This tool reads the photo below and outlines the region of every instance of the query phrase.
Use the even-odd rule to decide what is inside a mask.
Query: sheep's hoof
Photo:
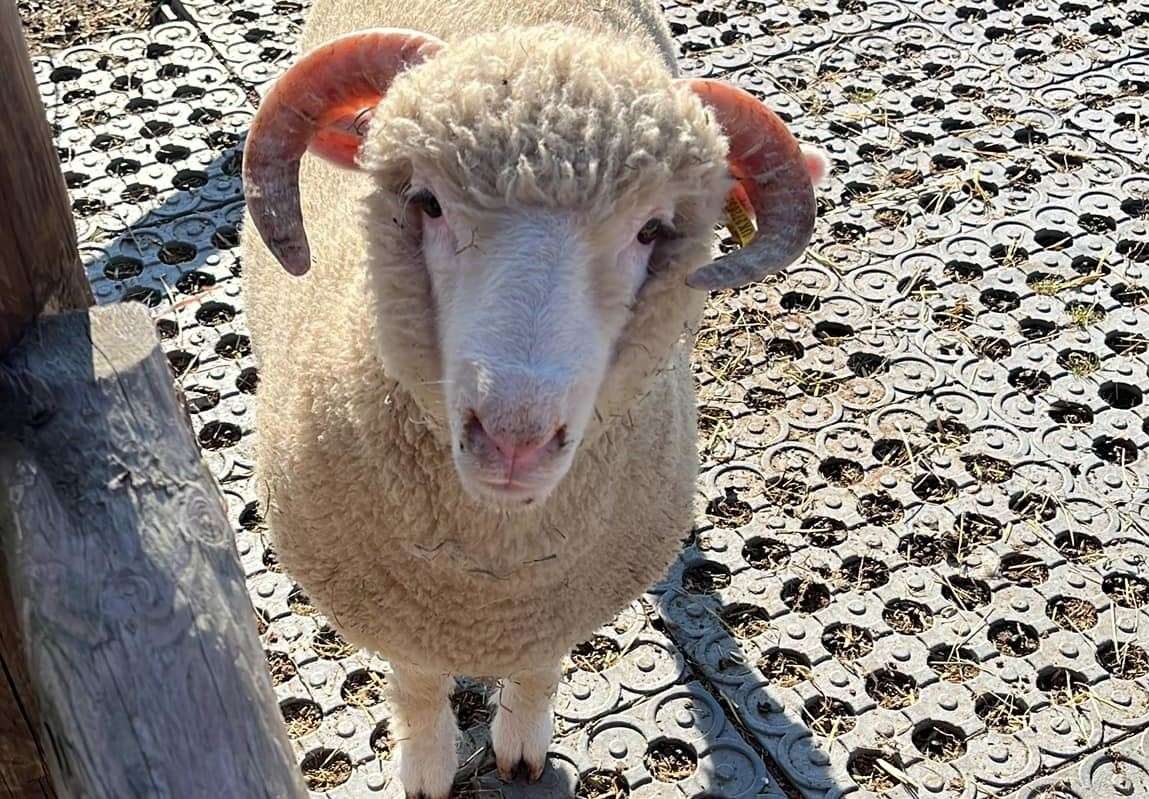
[[[500,707],[491,726],[491,738],[496,757],[497,772],[503,781],[511,781],[521,769],[531,783],[538,781],[544,772],[553,729],[553,717],[549,705],[539,708],[505,705]],[[513,702],[515,695],[505,693],[503,699]]]
[[[508,766],[503,762],[497,762],[497,772],[502,782],[512,782],[524,775],[529,783],[535,783],[540,780],[545,770],[545,759],[542,765],[534,766],[528,764],[526,760],[519,760],[515,764]]]

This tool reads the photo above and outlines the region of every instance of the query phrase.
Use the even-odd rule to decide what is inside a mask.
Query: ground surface
[[[697,351],[705,461],[697,529],[667,581],[573,655],[559,701],[560,731],[543,787],[503,786],[490,775],[483,706],[473,685],[457,696],[469,765],[460,796],[815,797],[1102,799],[1149,796],[1149,509],[1146,404],[1149,358],[1149,139],[1143,132],[1149,85],[1149,7],[1144,0],[1035,2],[853,0],[770,3],[715,1],[666,5],[690,74],[722,76],[766,97],[804,138],[823,142],[835,162],[808,257],[780,279],[737,294],[714,296]],[[36,66],[71,191],[93,286],[100,302],[139,301],[151,307],[205,453],[227,496],[282,709],[309,783],[331,797],[392,795],[386,711],[378,690],[386,665],[350,649],[316,616],[265,544],[250,476],[251,400],[258,381],[245,334],[235,226],[240,218],[239,149],[258,91],[290,61],[304,6],[294,2],[191,0],[175,9],[183,20],[41,57]]]

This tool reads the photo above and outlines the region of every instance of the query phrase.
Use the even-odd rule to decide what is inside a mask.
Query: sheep
[[[409,796],[446,797],[456,771],[456,728],[448,698],[456,674],[501,680],[491,734],[499,776],[541,777],[552,732],[551,704],[563,656],[665,574],[692,522],[697,466],[695,393],[688,359],[708,290],[746,286],[798,259],[811,236],[815,209],[813,185],[826,168],[821,156],[800,147],[779,118],[748,94],[725,83],[680,78],[668,29],[651,0],[315,0],[303,37],[303,55],[268,91],[251,126],[243,158],[247,203],[243,250],[249,328],[261,369],[255,463],[271,539],[283,566],[348,641],[386,657],[398,779]],[[745,247],[713,260],[714,227],[728,202],[753,209],[759,232]]]

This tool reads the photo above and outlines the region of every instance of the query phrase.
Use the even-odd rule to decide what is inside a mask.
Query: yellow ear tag
[[[741,185],[737,185],[729,194],[724,207],[726,215],[726,227],[737,241],[740,247],[745,247],[753,238],[756,231],[753,220],[753,208],[745,190]]]

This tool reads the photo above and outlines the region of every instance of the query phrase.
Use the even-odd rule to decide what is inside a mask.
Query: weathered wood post
[[[136,304],[88,309],[91,298],[79,261],[69,205],[12,0],[0,0],[0,315],[0,641],[0,797],[303,799],[306,795],[276,703],[221,495],[203,463],[146,310]],[[22,638],[24,658],[16,648],[15,632]]]

